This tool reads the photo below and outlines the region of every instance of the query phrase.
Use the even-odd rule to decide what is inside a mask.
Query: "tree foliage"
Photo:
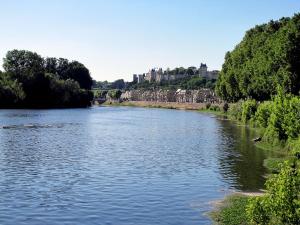
[[[125,87],[125,83],[123,79],[117,79],[119,80],[115,80],[115,81],[111,83],[110,88],[113,89],[124,89]]]
[[[14,104],[17,104],[25,98],[25,94],[23,90],[22,85],[16,80],[9,79],[5,73],[0,73],[0,107],[13,107]]]
[[[259,103],[252,99],[245,100],[241,100],[238,102],[231,105],[228,111],[228,116],[236,120],[246,123],[250,121],[256,126],[264,128],[264,140],[277,145],[279,140],[279,142],[283,142],[297,138],[300,134],[300,97],[289,94],[285,94],[281,88],[277,89],[278,94],[270,101]]]
[[[38,108],[59,107],[84,107],[90,105],[93,96],[89,89],[91,88],[92,82],[88,69],[82,64],[76,61],[70,62],[65,59],[47,58],[45,59],[36,53],[24,50],[14,50],[7,52],[3,65],[4,71],[0,73],[0,108],[9,107],[17,108],[22,107]]]
[[[49,73],[56,74],[62,79],[66,80],[68,79],[72,79],[78,82],[81,88],[90,90],[92,86],[93,82],[88,69],[81,63],[77,61],[74,61],[70,62],[66,59],[60,58],[59,59],[53,58],[46,58],[44,62],[45,72]]]
[[[120,98],[122,93],[121,90],[117,89],[112,89],[114,90],[109,90],[108,93],[107,93],[110,98],[115,99],[119,99]]]
[[[229,107],[228,114],[238,120],[245,123],[250,121],[255,125],[264,128],[263,140],[274,145],[280,143],[288,143],[289,155],[289,160],[283,163],[278,174],[273,175],[266,181],[266,194],[259,197],[253,197],[250,201],[247,207],[247,214],[252,224],[268,224],[273,225],[296,224],[300,224],[300,160],[300,97],[285,93],[281,87],[277,89],[278,94],[272,98],[272,101],[258,103],[254,100],[239,101]]]
[[[279,225],[288,224],[292,225],[296,224],[300,224],[300,170],[299,165],[298,158],[294,157],[293,159],[282,164],[282,167],[280,173],[274,175],[267,180],[266,187],[267,191],[265,195],[260,197],[256,197],[250,200],[250,202],[247,207],[248,216],[251,222],[255,224],[262,224]]]
[[[300,14],[296,14],[293,18],[283,18],[277,21],[270,21],[269,23],[257,26],[247,31],[245,36],[241,42],[236,46],[234,50],[226,54],[224,63],[217,82],[216,89],[217,94],[225,100],[233,102],[243,98],[252,98],[258,100],[266,100],[276,93],[276,86],[281,86],[285,92],[290,92],[298,95],[300,87]]]

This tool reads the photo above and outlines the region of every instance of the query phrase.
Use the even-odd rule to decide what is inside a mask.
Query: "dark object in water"
[[[253,140],[254,142],[258,142],[261,141],[262,138],[260,137],[255,138]]]
[[[54,126],[52,125],[50,125],[46,124],[47,125],[40,124],[23,124],[19,125],[5,125],[1,127],[0,125],[0,128],[5,129],[24,129],[28,128],[32,129],[43,128],[50,128]],[[55,127],[61,128],[62,126],[63,125],[58,125]]]

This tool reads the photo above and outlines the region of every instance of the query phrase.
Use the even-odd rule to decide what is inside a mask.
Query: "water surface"
[[[210,220],[203,214],[212,208],[209,202],[221,198],[231,190],[254,191],[263,187],[265,170],[262,165],[263,160],[267,157],[265,152],[255,148],[250,139],[253,135],[250,130],[227,121],[223,121],[211,115],[194,112],[159,109],[149,109],[129,107],[95,107],[88,109],[42,110],[0,110],[0,224],[108,224],[117,225],[139,224],[143,225],[184,224],[211,224]]]

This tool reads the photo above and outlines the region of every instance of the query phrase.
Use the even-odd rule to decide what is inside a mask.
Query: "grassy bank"
[[[214,224],[225,225],[246,225],[250,223],[247,219],[246,211],[246,207],[248,203],[250,197],[245,195],[239,194],[235,194],[227,196],[224,200],[216,204],[215,209],[215,210],[210,213],[209,216],[213,219],[214,223]]]

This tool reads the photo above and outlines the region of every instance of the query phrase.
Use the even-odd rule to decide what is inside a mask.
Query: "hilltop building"
[[[137,74],[133,74],[133,81],[134,83],[138,83],[138,75]]]
[[[218,77],[219,72],[218,70],[208,71],[208,68],[206,64],[201,63],[199,70],[199,74],[200,76],[205,78],[208,79],[217,79]]]
[[[193,70],[192,68],[193,74],[187,73],[187,70],[183,73],[175,73],[177,74],[172,73],[168,70],[163,71],[162,68],[155,68],[151,69],[145,74],[133,75],[133,81],[138,81],[136,82],[141,83],[145,81],[153,82],[157,82],[174,80],[183,78],[195,75],[208,79],[217,79],[218,77],[219,72],[218,70],[208,71],[208,68],[206,64],[201,63],[199,69],[195,68],[194,66]]]

